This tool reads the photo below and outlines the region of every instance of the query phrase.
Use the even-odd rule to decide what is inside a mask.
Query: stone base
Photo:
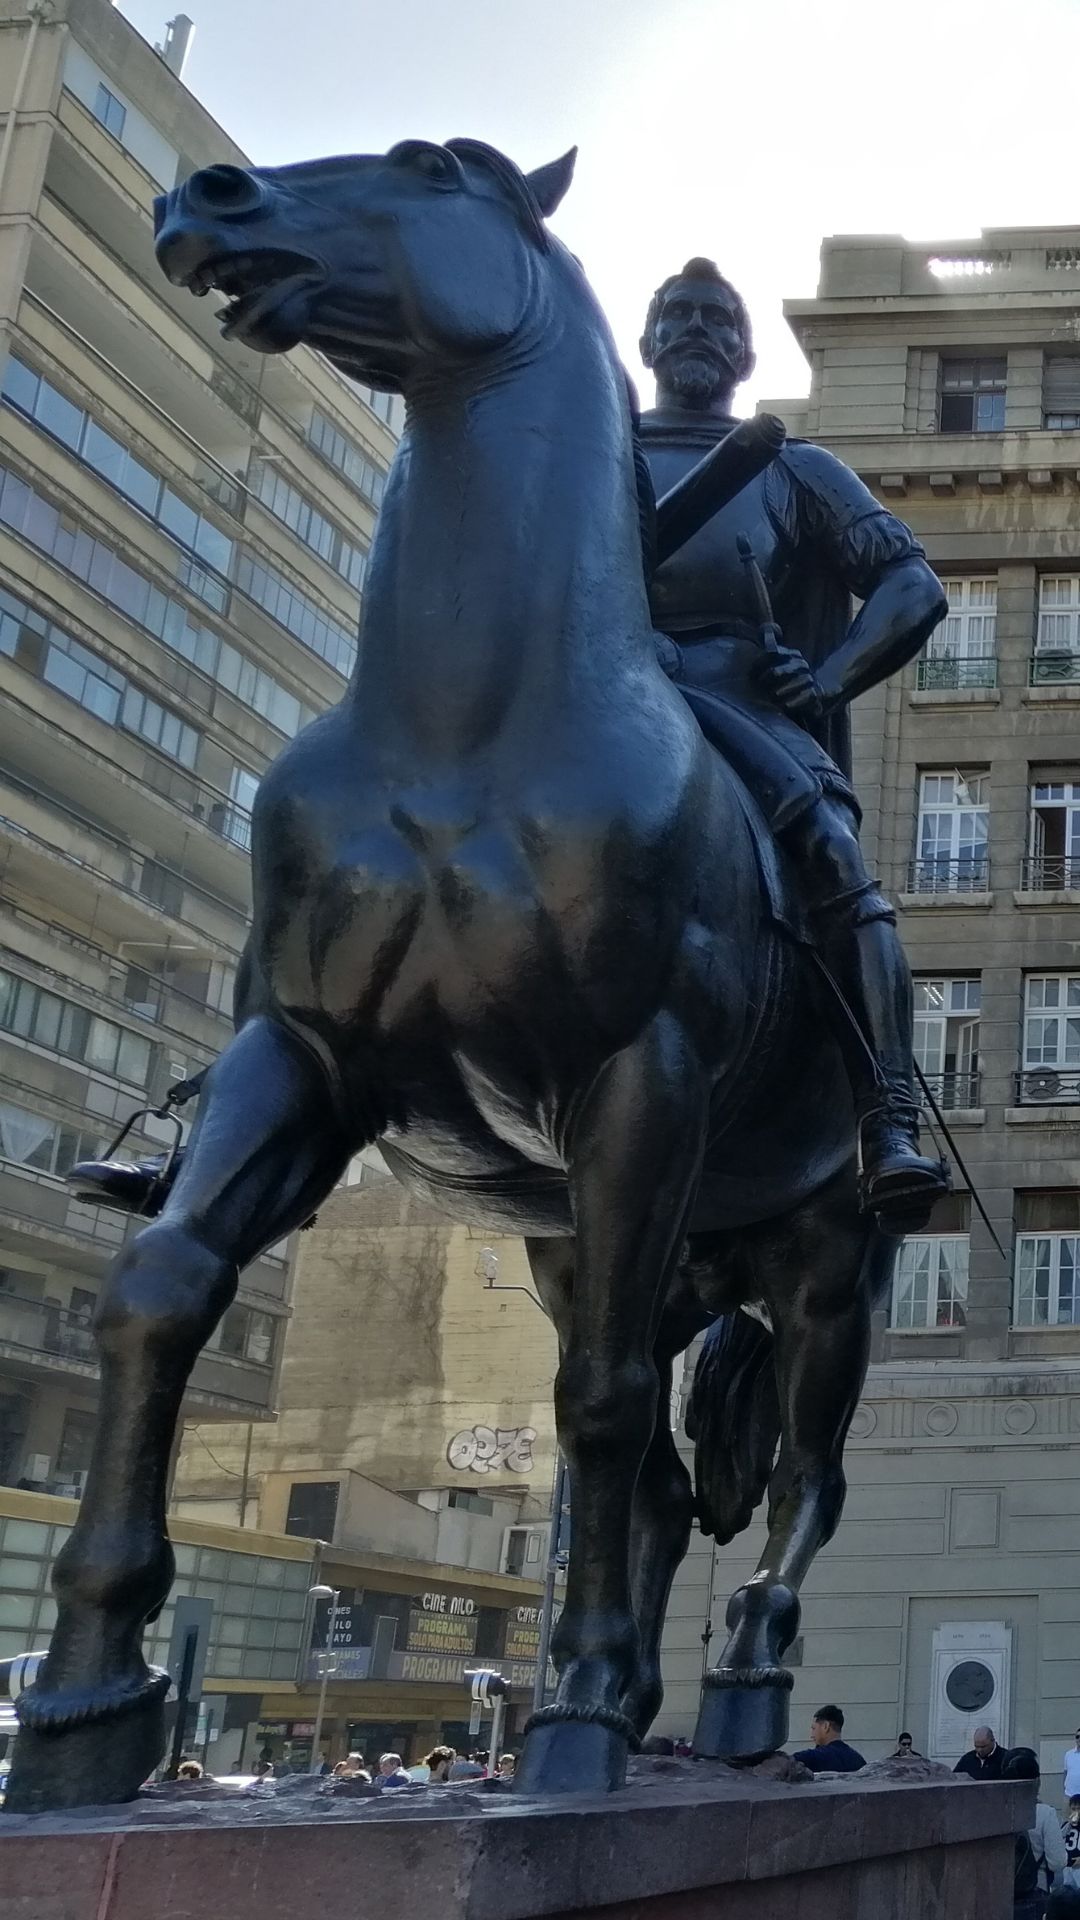
[[[699,1780],[660,1772],[609,1796],[540,1800],[443,1788],[404,1790],[369,1801],[302,1794],[224,1798],[197,1786],[126,1808],[64,1815],[0,1816],[0,1912],[58,1920],[293,1920],[310,1913],[403,1916],[434,1904],[442,1920],[667,1920],[777,1920],[1011,1920],[1014,1833],[1031,1825],[1034,1801],[1031,1787],[955,1780],[907,1785],[870,1779],[793,1785],[710,1774]]]

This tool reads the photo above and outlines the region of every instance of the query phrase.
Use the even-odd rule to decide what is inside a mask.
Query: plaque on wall
[[[1012,1630],[1004,1621],[944,1623],[934,1631],[931,1670],[929,1757],[953,1763],[971,1747],[975,1727],[989,1725],[1002,1747],[1011,1745],[1010,1713]]]

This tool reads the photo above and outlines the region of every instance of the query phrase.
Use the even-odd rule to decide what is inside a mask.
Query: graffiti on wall
[[[515,1473],[531,1472],[534,1464],[532,1448],[537,1432],[530,1426],[508,1429],[496,1429],[479,1424],[456,1433],[448,1444],[446,1455],[449,1465],[457,1470],[483,1475],[505,1469]]]

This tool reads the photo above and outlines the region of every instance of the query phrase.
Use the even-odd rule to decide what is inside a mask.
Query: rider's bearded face
[[[652,362],[659,386],[672,391],[692,406],[706,407],[730,392],[745,375],[746,348],[737,316],[724,290],[712,281],[688,279],[677,282],[667,293],[654,327],[652,339]]]

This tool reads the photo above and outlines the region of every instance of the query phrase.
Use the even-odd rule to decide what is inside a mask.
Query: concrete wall
[[[251,1475],[327,1477],[347,1469],[401,1491],[455,1488],[516,1501],[498,1522],[547,1514],[554,1469],[552,1390],[556,1363],[554,1331],[527,1291],[532,1283],[520,1241],[469,1232],[410,1198],[390,1178],[341,1189],[321,1209],[317,1226],[302,1237],[276,1425],[254,1433]],[[182,1497],[221,1492],[205,1452],[189,1441],[181,1450],[176,1489]],[[234,1428],[215,1431],[214,1453],[234,1474],[241,1469],[247,1432]],[[464,1541],[449,1549],[458,1516],[443,1515],[446,1552],[456,1559]],[[495,1288],[485,1286],[485,1271],[495,1271]]]

